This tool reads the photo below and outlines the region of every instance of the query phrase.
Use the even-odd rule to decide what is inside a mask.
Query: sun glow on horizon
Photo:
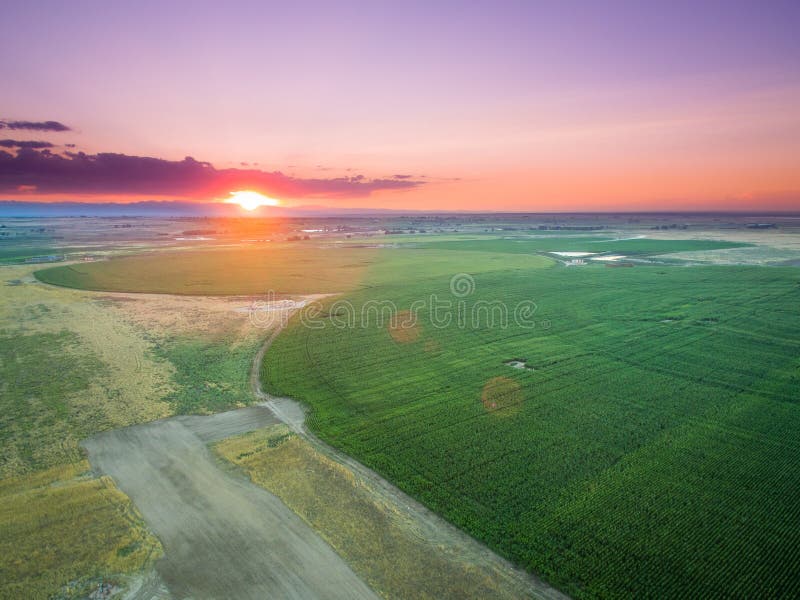
[[[250,190],[230,191],[230,197],[224,200],[225,203],[240,205],[244,210],[253,211],[262,206],[279,206],[278,200]]]

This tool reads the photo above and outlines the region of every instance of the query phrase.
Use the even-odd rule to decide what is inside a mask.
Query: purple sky
[[[243,167],[312,180],[363,175],[370,180],[389,180],[395,174],[409,174],[427,184],[375,192],[372,203],[379,206],[547,209],[684,207],[684,203],[739,204],[771,197],[786,205],[800,188],[800,2],[161,2],[16,2],[3,2],[0,119],[62,122],[74,131],[57,133],[0,131],[0,138],[76,145],[75,151],[154,157],[178,162],[188,155],[222,170]],[[80,181],[62,191],[80,195]],[[364,205],[363,194],[354,193],[352,203]]]

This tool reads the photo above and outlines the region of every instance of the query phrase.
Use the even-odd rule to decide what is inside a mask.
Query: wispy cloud
[[[21,148],[38,149],[53,148],[54,144],[44,141],[25,141],[9,139],[0,140],[0,147],[9,148]]]
[[[27,130],[43,132],[60,132],[71,131],[71,128],[57,121],[30,121],[0,120],[0,129],[19,130]]]
[[[365,197],[376,191],[409,189],[424,185],[424,182],[407,179],[370,179],[363,176],[328,178],[300,178],[287,175],[279,171],[269,172],[257,169],[216,169],[211,163],[198,161],[190,157],[177,161],[112,153],[89,154],[68,152],[62,156],[46,149],[38,151],[30,147],[19,146],[16,155],[0,151],[0,193],[8,194],[19,190],[21,186],[34,186],[38,194],[102,194],[127,195],[146,194],[151,196],[211,199],[225,196],[233,189],[252,189],[279,198],[346,198]]]

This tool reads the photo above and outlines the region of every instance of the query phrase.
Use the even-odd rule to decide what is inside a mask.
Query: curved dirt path
[[[499,576],[513,595],[520,598],[537,598],[553,600],[565,600],[567,596],[536,577],[514,566],[487,547],[450,523],[386,480],[382,476],[316,437],[305,425],[305,410],[300,403],[289,398],[276,397],[264,392],[261,386],[260,373],[266,352],[285,327],[285,321],[276,328],[262,346],[253,361],[250,379],[254,395],[261,400],[260,405],[269,409],[275,417],[308,442],[320,453],[346,467],[384,501],[412,520],[422,536],[434,545],[444,545],[455,549],[460,556],[476,565],[480,565]]]

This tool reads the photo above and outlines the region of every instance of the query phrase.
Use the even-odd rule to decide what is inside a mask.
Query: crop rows
[[[551,328],[432,328],[421,313],[421,336],[411,343],[398,343],[383,327],[306,329],[297,323],[278,339],[267,358],[264,377],[267,387],[310,403],[313,429],[504,555],[577,597],[685,596],[690,592],[708,596],[798,595],[800,504],[793,490],[800,489],[799,405],[800,345],[799,284],[796,270],[724,267],[634,269],[501,269],[476,276],[477,289],[470,301],[501,298],[510,304],[531,297]],[[401,307],[448,285],[419,266],[418,279],[391,284],[383,272],[369,275],[384,282],[350,296],[355,305],[372,298],[391,298]],[[518,408],[489,412],[481,400],[486,384],[496,378],[509,378],[523,389]],[[520,357],[534,370],[518,370],[502,363]]]

